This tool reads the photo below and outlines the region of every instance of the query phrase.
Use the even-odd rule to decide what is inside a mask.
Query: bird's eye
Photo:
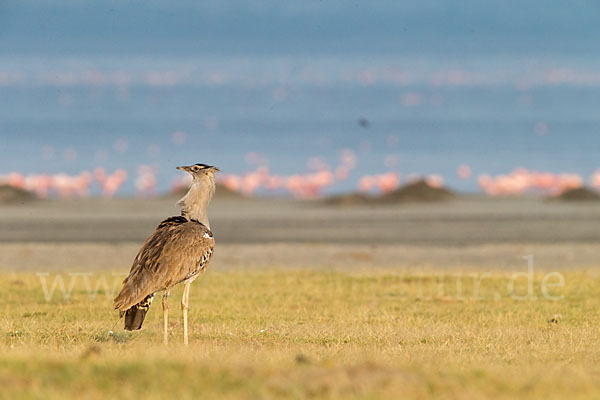
[[[195,171],[198,171],[200,169],[196,166],[195,165],[192,169]]]

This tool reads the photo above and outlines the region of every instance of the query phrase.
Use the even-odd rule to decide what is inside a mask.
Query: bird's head
[[[189,189],[185,196],[178,201],[178,205],[182,207],[182,215],[190,219],[194,219],[199,221],[209,228],[210,228],[209,222],[206,214],[208,205],[216,190],[215,174],[220,170],[213,166],[198,163],[190,166],[180,166],[176,169],[188,172],[192,177],[192,181]]]
[[[179,170],[186,171],[192,175],[193,179],[200,179],[206,177],[214,178],[215,174],[220,171],[217,167],[212,166],[204,164],[199,163],[194,165],[186,166],[180,166],[176,168]]]

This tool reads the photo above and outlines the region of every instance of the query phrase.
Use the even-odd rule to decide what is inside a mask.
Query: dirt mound
[[[572,189],[566,191],[561,194],[554,197],[555,200],[564,201],[600,201],[600,194],[593,190],[589,188],[583,187]]]
[[[454,193],[448,189],[442,187],[440,188],[431,186],[424,180],[420,180],[416,182],[408,184],[396,190],[381,196],[378,200],[378,202],[385,203],[422,203],[441,202],[450,200],[456,197]]]
[[[241,194],[242,193],[230,189],[225,186],[225,185],[217,183],[216,188],[215,197],[220,198],[244,198],[245,196]]]
[[[355,206],[377,204],[414,203],[426,203],[441,202],[453,199],[457,196],[451,191],[445,188],[439,188],[431,186],[424,179],[416,182],[408,184],[392,192],[379,196],[372,196],[361,193],[353,193],[334,196],[325,199],[324,203],[329,205],[342,206]]]
[[[345,194],[333,196],[324,199],[324,203],[328,205],[343,206],[348,206],[365,205],[370,204],[374,202],[374,198],[361,193],[351,193],[349,194]]]
[[[36,196],[32,193],[28,191],[9,185],[0,185],[0,204],[15,204],[28,202],[36,199]]]

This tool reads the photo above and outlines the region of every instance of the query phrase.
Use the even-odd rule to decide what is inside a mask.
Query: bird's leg
[[[184,329],[183,336],[184,334],[184,345],[188,346],[188,316],[187,312],[189,303],[189,294],[190,286],[191,282],[184,282],[184,286],[182,300],[183,321],[184,325],[183,329]]]
[[[165,290],[163,294],[162,300],[163,314],[163,320],[164,318],[163,325],[163,340],[164,344],[168,344],[168,297],[170,292],[169,290]]]

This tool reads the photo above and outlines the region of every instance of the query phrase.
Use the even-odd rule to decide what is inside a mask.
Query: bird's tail
[[[124,324],[124,329],[129,331],[142,329],[141,328],[147,312],[153,300],[154,294],[146,296],[140,303],[134,305],[128,309],[124,312],[121,312],[121,316],[125,313]]]

